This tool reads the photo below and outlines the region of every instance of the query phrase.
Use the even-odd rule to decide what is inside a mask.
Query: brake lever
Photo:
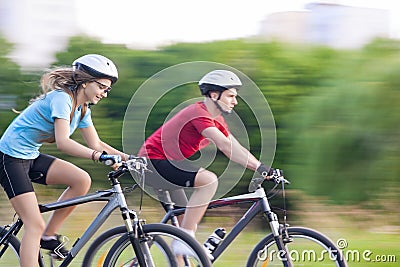
[[[273,180],[273,182],[275,182],[277,184],[283,183],[282,182],[286,184],[290,184],[290,182],[282,176],[277,176],[279,177],[274,177],[268,180]]]
[[[127,161],[126,162],[129,170],[138,171],[142,170],[145,171],[150,171],[147,167],[147,159],[144,157],[135,157],[131,159],[130,159]]]
[[[282,182],[286,184],[290,184],[290,182],[286,179],[284,177],[283,170],[279,169],[275,169],[274,171],[274,175],[268,180],[274,180],[272,181],[276,183],[277,184],[282,183]]]

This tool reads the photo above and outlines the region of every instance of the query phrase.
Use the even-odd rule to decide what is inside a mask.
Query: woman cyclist
[[[96,104],[110,92],[111,86],[118,80],[118,71],[113,62],[104,56],[95,54],[87,54],[75,60],[70,68],[64,67],[55,68],[44,74],[41,79],[42,95],[32,100],[30,104],[22,113],[18,115],[5,131],[0,140],[0,181],[14,209],[24,223],[24,232],[21,243],[20,252],[20,266],[36,266],[40,247],[48,250],[62,258],[69,252],[61,246],[62,241],[57,233],[62,224],[69,214],[73,211],[74,207],[67,208],[55,211],[51,216],[46,227],[38,207],[38,202],[31,182],[48,185],[66,184],[67,188],[58,200],[64,200],[86,194],[91,186],[91,179],[88,173],[69,162],[38,152],[43,143],[55,143],[59,150],[69,155],[104,162],[107,158],[117,163],[121,158],[128,159],[128,155],[115,149],[109,145],[101,141],[92,122],[89,104]],[[78,127],[87,145],[87,147],[69,138]],[[41,174],[33,177],[32,173]]]
[[[199,223],[205,212],[208,204],[217,190],[218,183],[217,174],[203,168],[191,165],[186,159],[211,142],[230,159],[250,169],[259,171],[266,178],[273,170],[260,162],[246,149],[231,134],[222,114],[231,113],[237,103],[238,88],[243,85],[237,75],[230,71],[224,70],[215,70],[206,74],[199,82],[201,94],[205,96],[204,101],[192,104],[180,111],[157,130],[146,140],[139,152],[139,156],[144,156],[150,159],[152,172],[146,179],[146,183],[156,189],[169,189],[172,201],[178,205],[188,205],[180,225],[193,236]],[[194,191],[186,204],[186,197],[182,189],[176,186],[185,187],[193,187]],[[179,242],[175,249],[177,255],[187,253],[179,248]]]

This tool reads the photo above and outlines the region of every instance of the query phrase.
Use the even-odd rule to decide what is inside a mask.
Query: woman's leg
[[[47,173],[46,183],[49,185],[67,185],[68,187],[59,198],[59,201],[68,199],[86,194],[89,190],[91,185],[91,179],[88,173],[73,164],[66,161],[60,159],[56,159],[51,165]],[[74,210],[75,206],[73,206],[57,210],[51,215],[46,228],[43,234],[47,236],[52,236],[56,234],[64,221],[70,214]]]
[[[208,205],[212,198],[215,194],[218,186],[218,178],[214,173],[207,170],[201,168],[198,172],[195,177],[194,186],[195,189],[188,202],[187,208],[182,221],[181,227],[194,233],[197,229],[197,226],[207,209]]]
[[[24,223],[24,231],[23,236],[21,241],[20,254],[20,258],[21,260],[20,265],[23,267],[38,266],[38,258],[40,245],[40,239],[45,228],[45,224],[41,214],[39,210],[36,196],[34,192],[28,192],[30,193],[25,193],[12,198],[10,201],[14,209],[18,215]]]

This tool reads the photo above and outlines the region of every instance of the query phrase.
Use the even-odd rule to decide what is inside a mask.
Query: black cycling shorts
[[[175,203],[175,208],[184,207],[187,205],[188,200],[184,189],[194,187],[195,177],[199,171],[199,167],[194,166],[187,161],[176,161],[164,160],[150,159],[149,169],[153,172],[146,173],[145,184],[151,187],[157,195],[157,197],[166,211],[168,211],[167,203],[171,201]],[[167,191],[169,192],[170,200],[165,199],[166,195],[163,193]]]
[[[23,159],[15,158],[1,152],[0,153],[0,182],[6,193],[9,199],[22,194],[29,192],[34,192],[32,182],[41,184],[46,185],[46,179],[48,170],[50,166],[56,158],[52,156],[44,154],[40,154],[38,158],[34,159]]]
[[[160,178],[163,178],[169,182],[175,185],[183,187],[194,187],[194,181],[198,171],[199,171],[199,167],[194,166],[187,161],[178,161],[151,159],[150,167],[153,171],[152,175],[148,175],[147,182],[151,184],[155,183],[156,184],[160,183]],[[151,179],[153,181],[148,181]]]

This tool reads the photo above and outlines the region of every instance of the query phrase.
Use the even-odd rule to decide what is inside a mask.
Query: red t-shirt
[[[205,147],[209,144],[209,141],[202,136],[201,132],[208,127],[217,127],[225,136],[229,136],[229,130],[225,120],[220,114],[217,118],[212,118],[203,102],[197,102],[197,103],[190,105],[179,112],[157,130],[145,141],[138,154],[140,156],[144,156],[151,159],[183,160],[191,156],[199,150]]]

